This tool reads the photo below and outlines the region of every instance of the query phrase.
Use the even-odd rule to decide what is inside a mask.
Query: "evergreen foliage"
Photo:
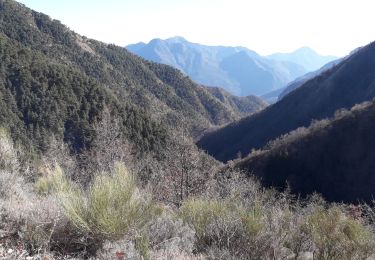
[[[373,133],[375,118],[375,104],[372,100],[355,106],[350,110],[343,109],[336,111],[334,118],[313,122],[309,128],[300,128],[270,142],[267,146],[260,150],[254,151],[247,157],[233,164],[234,165],[260,177],[265,185],[277,187],[283,189],[287,184],[293,192],[306,196],[314,192],[322,194],[329,201],[357,203],[364,201],[370,203],[375,193],[374,184],[375,180],[373,175],[375,152],[374,154],[375,139]]]
[[[123,135],[137,146],[138,151],[158,151],[165,143],[167,132],[167,126],[183,125],[195,136],[208,127],[228,122],[240,117],[242,112],[225,105],[209,93],[206,88],[196,84],[179,72],[167,66],[150,63],[129,53],[123,48],[88,39],[73,32],[59,22],[41,13],[35,12],[12,0],[0,0],[0,7],[0,98],[0,125],[9,128],[13,137],[38,152],[47,150],[51,135],[68,143],[75,153],[89,148],[95,138],[93,123],[99,121],[105,107],[121,121]],[[258,103],[250,113],[264,107],[264,103]]]

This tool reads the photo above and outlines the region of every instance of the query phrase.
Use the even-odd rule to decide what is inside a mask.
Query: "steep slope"
[[[162,143],[166,136],[165,126],[176,126],[182,122],[193,135],[197,135],[205,128],[226,123],[242,116],[242,113],[236,113],[237,109],[229,107],[209,92],[206,88],[195,83],[177,70],[168,66],[145,61],[121,48],[85,38],[73,32],[56,20],[52,20],[46,15],[30,10],[23,5],[11,0],[0,0],[0,33],[1,75],[0,86],[1,108],[0,125],[11,128],[13,136],[24,141],[31,138],[37,146],[44,146],[49,137],[53,135],[66,141],[78,150],[89,145],[94,136],[92,126],[99,118],[104,108],[109,107],[117,117],[122,118],[124,133],[143,148],[148,149],[155,144]]]
[[[253,113],[257,111],[259,111],[265,108],[269,104],[262,99],[256,96],[237,97],[232,95],[223,89],[222,88],[214,87],[210,87],[209,86],[208,91],[217,98],[223,103],[227,105],[228,109],[234,109],[234,113],[244,116],[248,115],[249,113]]]
[[[43,151],[48,148],[51,135],[68,143],[75,152],[89,147],[95,136],[92,124],[99,120],[105,107],[109,108],[113,114],[123,125],[122,129],[133,142],[141,150],[159,149],[166,137],[165,129],[150,117],[149,113],[128,103],[122,103],[114,96],[112,92],[101,86],[94,80],[88,77],[78,70],[67,65],[52,63],[50,59],[39,53],[24,47],[20,44],[0,35],[0,58],[2,62],[0,66],[0,126],[10,128],[13,137],[25,145],[32,145],[36,151]]]
[[[302,66],[308,71],[313,71],[317,70],[327,63],[337,59],[339,57],[331,56],[327,55],[327,56],[320,55],[310,48],[306,47],[303,47],[291,53],[278,53],[272,54],[268,56],[267,57],[274,60],[285,61],[289,61],[298,64]]]
[[[287,181],[293,192],[305,195],[318,192],[331,201],[357,202],[362,201],[371,202],[375,194],[375,136],[373,132],[375,125],[375,102],[368,102],[364,104],[357,105],[350,111],[339,111],[334,119],[315,122],[310,128],[301,128],[275,141],[263,150],[252,153],[249,157],[237,163],[235,166],[260,176],[265,184],[284,188]]]
[[[286,61],[276,61],[267,59],[262,57],[253,51],[243,47],[207,46],[189,42],[181,37],[174,37],[166,40],[156,39],[152,40],[148,44],[140,43],[127,46],[128,50],[149,60],[173,66],[187,74],[194,80],[202,84],[213,86],[221,86],[231,93],[242,96],[253,94],[259,95],[284,85],[299,76],[304,74],[305,70],[297,64]]]
[[[288,94],[301,86],[309,80],[330,69],[341,62],[344,58],[339,58],[339,59],[329,62],[319,69],[315,71],[309,72],[300,77],[299,77],[281,88],[272,91],[260,96],[263,99],[269,103],[273,104],[274,103],[281,99]]]
[[[343,61],[344,58],[339,58],[339,59],[329,62],[319,69],[315,71],[310,72],[296,79],[287,85],[279,95],[278,99],[281,99],[288,94],[301,86],[309,80],[325,72],[326,71],[331,69],[342,61]]]
[[[335,110],[342,108],[349,108],[356,104],[367,100],[371,100],[375,95],[375,43],[372,43],[358,51],[330,70],[308,81],[302,86],[291,93],[275,104],[256,114],[229,125],[214,132],[209,133],[202,137],[198,144],[209,153],[219,160],[226,161],[235,158],[240,151],[244,155],[248,154],[253,148],[259,148],[265,145],[268,141],[288,132],[301,126],[308,126],[313,119],[317,120],[332,116]]]
[[[278,101],[279,97],[279,96],[286,88],[286,87],[282,87],[282,88],[277,89],[262,95],[260,97],[266,101],[267,102],[271,104],[272,104]],[[288,86],[290,84],[286,85]]]

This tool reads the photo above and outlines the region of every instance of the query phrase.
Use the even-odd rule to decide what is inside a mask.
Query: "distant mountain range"
[[[301,86],[290,93],[276,103],[253,116],[248,117],[213,132],[206,134],[198,143],[200,147],[206,150],[217,159],[224,161],[236,158],[238,153],[246,156],[253,148],[257,149],[262,147],[271,140],[292,130],[302,126],[308,126],[312,120],[319,120],[333,115],[337,109],[346,108],[350,108],[356,104],[373,99],[375,96],[375,42],[358,50],[338,64],[307,81]]]
[[[300,53],[300,58],[295,60],[300,63],[288,61],[287,55],[283,61],[277,58],[273,59],[261,56],[255,52],[244,47],[208,46],[190,42],[181,37],[174,37],[165,40],[159,39],[153,39],[148,44],[144,43],[140,43],[129,45],[126,48],[130,51],[148,60],[173,66],[191,77],[195,81],[208,86],[218,86],[222,87],[231,93],[240,96],[246,96],[252,94],[257,95],[261,95],[280,88],[293,80],[309,71],[306,67],[310,67],[310,61],[313,60],[317,64],[316,60],[331,60],[312,51],[304,51],[300,50],[295,53],[289,54],[293,57],[297,57]]]
[[[268,56],[267,57],[274,60],[285,61],[289,61],[298,64],[302,66],[308,71],[314,71],[319,69],[326,64],[338,58],[339,57],[327,55],[327,56],[320,55],[310,48],[308,47],[302,47],[295,51],[290,53],[278,53],[272,54]]]

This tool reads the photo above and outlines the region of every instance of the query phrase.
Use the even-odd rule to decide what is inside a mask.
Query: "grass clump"
[[[260,207],[259,206],[255,206],[252,210],[239,210],[240,218],[246,234],[249,238],[256,237],[261,232],[264,227],[264,224],[262,220],[262,213],[263,213]]]
[[[230,200],[202,199],[189,199],[182,204],[179,215],[183,221],[192,227],[196,233],[196,242],[195,247],[198,252],[206,252],[211,250],[211,257],[215,258],[227,252],[231,255],[240,257],[252,256],[246,253],[248,248],[255,244],[264,228],[262,208],[247,208],[239,203],[235,203]]]
[[[230,213],[228,206],[225,202],[216,200],[190,199],[183,203],[180,209],[180,216],[184,222],[190,224],[194,229],[199,243],[203,243],[206,238],[207,240],[207,227],[212,224],[216,221],[220,219],[224,219],[228,217]]]
[[[65,175],[63,169],[58,165],[54,165],[53,169],[49,168],[45,169],[45,174],[36,181],[34,185],[34,191],[39,195],[46,195],[57,194],[66,195],[75,193],[79,193],[79,189],[68,180]]]
[[[358,220],[352,218],[348,218],[338,207],[333,207],[327,210],[321,208],[316,209],[310,216],[308,216],[305,224],[302,228],[303,231],[308,233],[314,245],[314,255],[318,259],[367,259],[373,252],[372,248],[374,247],[373,236],[369,230]]]
[[[150,222],[158,213],[159,209],[153,202],[151,196],[145,192],[141,193],[136,185],[136,181],[133,175],[129,173],[123,164],[115,164],[111,173],[106,175],[106,174],[97,175],[88,189],[84,190],[67,179],[60,167],[56,167],[46,176],[37,181],[36,186],[37,193],[52,193],[56,195],[64,210],[65,215],[77,230],[78,232],[95,241],[114,240],[119,239],[133,231],[137,232]]]

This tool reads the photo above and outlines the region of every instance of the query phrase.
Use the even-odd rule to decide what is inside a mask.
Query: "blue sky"
[[[375,2],[370,0],[220,0],[48,0],[18,0],[33,9],[47,14],[53,18],[61,21],[77,33],[102,41],[123,46],[141,41],[147,42],[153,38],[166,38],[179,35],[190,41],[211,45],[244,46],[254,50],[263,55],[275,52],[288,52],[303,46],[309,46],[322,54],[345,55],[355,48],[367,44],[375,39],[375,31],[373,27],[375,20],[373,13],[375,9]]]

